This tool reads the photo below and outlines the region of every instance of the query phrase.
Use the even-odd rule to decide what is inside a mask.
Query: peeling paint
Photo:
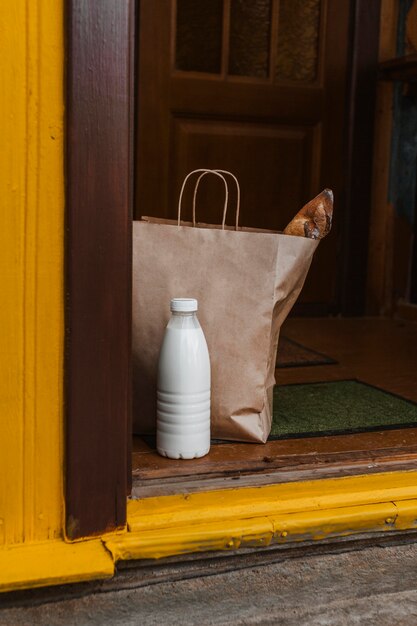
[[[116,560],[160,558],[181,554],[214,550],[235,550],[241,547],[258,547],[276,543],[301,542],[350,535],[355,533],[390,532],[417,527],[417,472],[390,473],[293,483],[188,494],[187,500],[183,495],[158,497],[128,502],[128,533],[115,537],[107,536],[104,542]]]

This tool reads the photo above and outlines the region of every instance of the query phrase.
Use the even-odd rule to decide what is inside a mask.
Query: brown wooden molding
[[[394,81],[417,82],[417,54],[411,54],[409,55],[389,60],[379,64],[380,79],[390,81]]]
[[[417,304],[411,303],[401,299],[396,303],[395,314],[395,318],[402,320],[406,320],[414,322],[417,322]]]
[[[345,151],[346,161],[343,200],[346,204],[344,214],[346,218],[341,226],[342,237],[340,257],[341,261],[340,312],[345,315],[362,315],[365,311],[369,230],[371,206],[374,124],[377,82],[378,76],[378,53],[380,22],[381,0],[351,0],[351,27],[350,76],[348,90],[346,137]]]
[[[97,534],[125,524],[128,484],[131,398],[130,393],[131,272],[132,138],[132,96],[134,0],[109,0],[105,2],[67,0],[66,99],[67,106],[66,189],[66,446],[66,532],[70,539]]]

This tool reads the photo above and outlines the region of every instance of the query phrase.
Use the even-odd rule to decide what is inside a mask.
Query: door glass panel
[[[231,0],[229,59],[229,74],[236,75],[258,77],[267,77],[269,66],[269,47],[271,20],[271,0]]]
[[[223,11],[223,0],[177,0],[176,54],[176,68],[185,71],[195,71],[213,73],[220,73],[221,69]]]
[[[278,45],[275,75],[276,80],[287,79],[296,81],[313,82],[317,77],[320,21],[320,0],[280,0],[279,17]]]

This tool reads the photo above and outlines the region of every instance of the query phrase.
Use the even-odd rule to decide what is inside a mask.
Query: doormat
[[[270,438],[274,439],[343,434],[417,426],[417,404],[403,398],[356,380],[337,381],[276,386],[274,390],[273,421]]]
[[[286,337],[281,335],[279,340],[277,358],[277,362],[276,364],[278,368],[285,368],[318,365],[336,364],[337,361],[330,357],[306,347]]]

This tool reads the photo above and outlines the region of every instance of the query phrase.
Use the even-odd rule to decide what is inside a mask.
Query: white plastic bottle
[[[157,450],[161,455],[175,459],[189,459],[202,457],[208,453],[210,448],[210,363],[207,344],[196,314],[198,307],[197,299],[176,298],[170,301],[172,315],[166,329],[159,357],[157,393]]]

